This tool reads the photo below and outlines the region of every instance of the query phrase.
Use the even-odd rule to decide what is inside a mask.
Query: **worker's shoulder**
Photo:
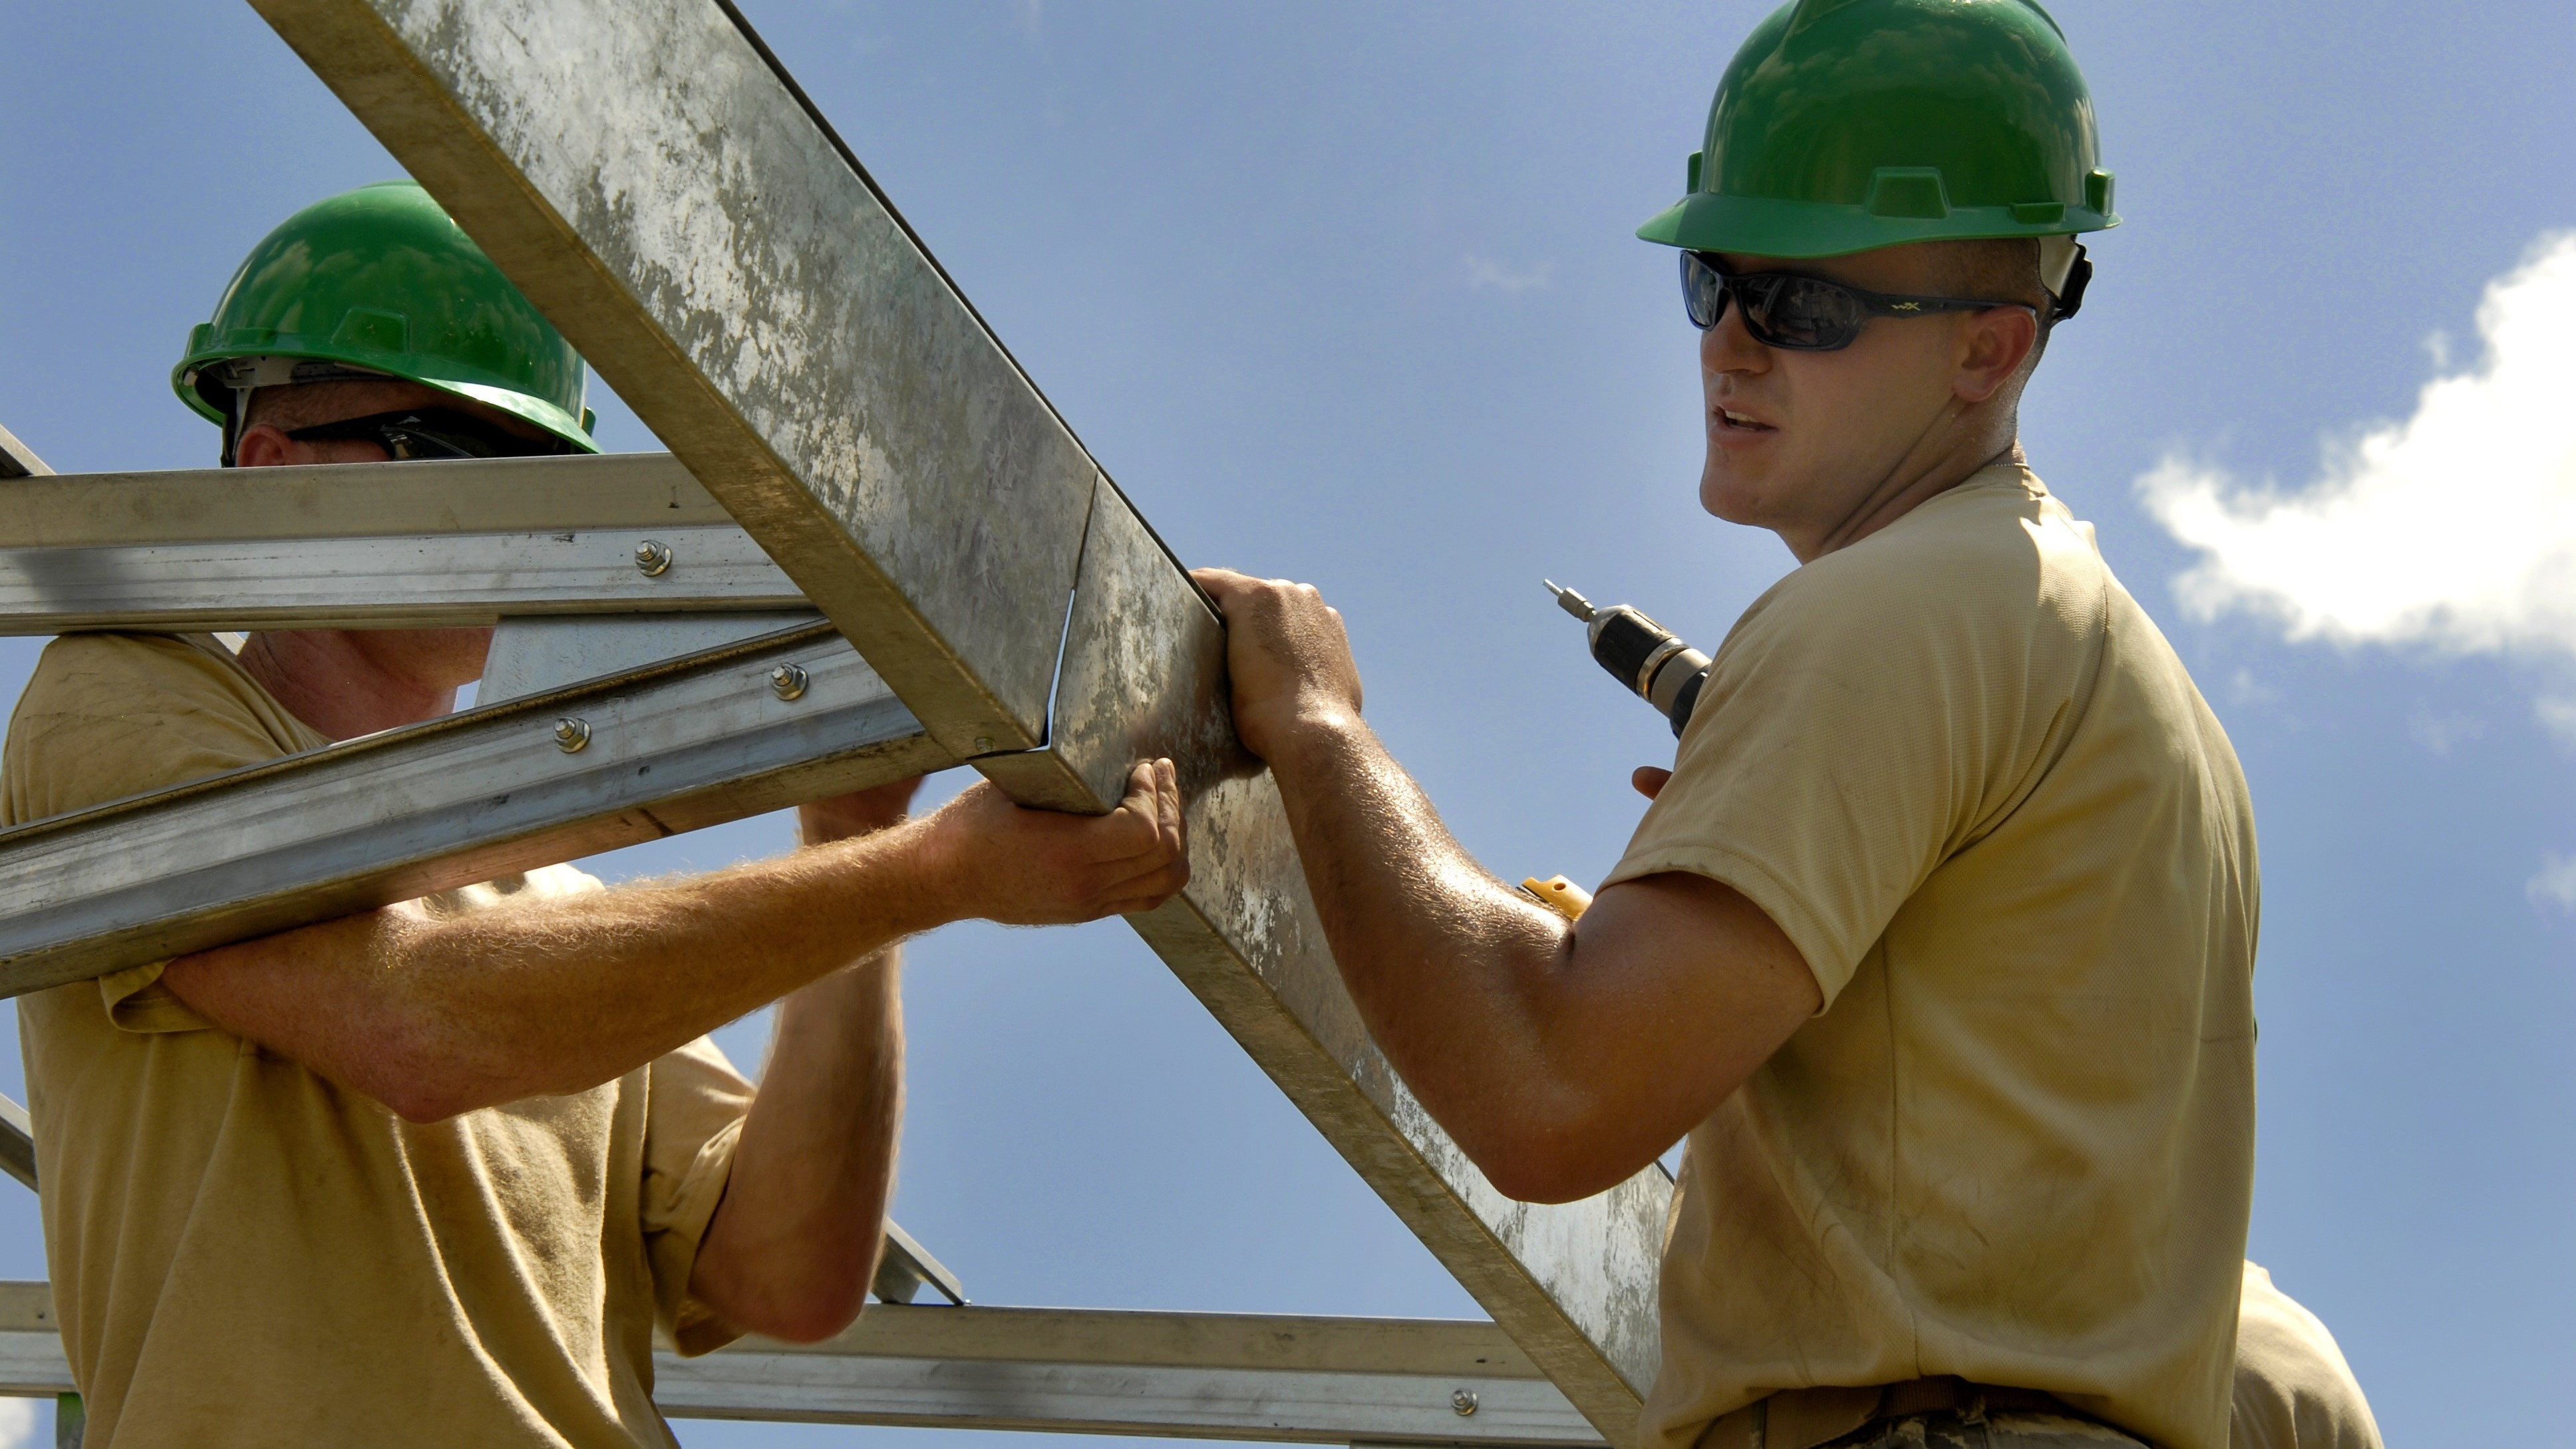
[[[19,715],[36,711],[65,714],[101,714],[129,718],[139,713],[223,701],[242,701],[259,690],[213,636],[91,632],[62,635],[46,645],[20,701]]]
[[[2244,1264],[2233,1397],[2231,1443],[2239,1449],[2380,1449],[2381,1439],[2365,1396],[2334,1338],[2318,1317],[2279,1289],[2265,1270],[2250,1262]]]
[[[1964,646],[2022,648],[2050,639],[2083,644],[2099,633],[2112,580],[2093,543],[2090,527],[2078,521],[2026,469],[1995,467],[1922,504],[1878,533],[1813,561],[1791,574],[1763,601],[1762,610],[1805,622],[1801,631],[1923,645],[1945,638]]]

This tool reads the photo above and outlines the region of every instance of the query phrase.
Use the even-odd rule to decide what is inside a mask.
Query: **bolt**
[[[673,561],[673,552],[668,545],[659,541],[648,539],[638,544],[634,551],[634,561],[640,572],[647,576],[659,577],[669,569]]]
[[[1453,1391],[1450,1402],[1455,1413],[1462,1417],[1473,1416],[1477,1411],[1479,1403],[1477,1393],[1463,1387]]]
[[[978,735],[974,741],[974,746],[980,752],[991,752],[995,746],[995,740],[990,736]]]
[[[810,681],[807,671],[794,663],[780,665],[771,671],[769,678],[771,690],[781,701],[793,701],[802,697],[807,691]]]
[[[561,751],[568,754],[577,753],[586,748],[591,739],[591,729],[583,719],[563,716],[556,721],[553,731],[554,741]]]

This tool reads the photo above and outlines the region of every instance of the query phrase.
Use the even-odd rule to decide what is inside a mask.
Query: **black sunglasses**
[[[1718,325],[1730,296],[1741,311],[1748,334],[1766,346],[1785,350],[1830,351],[1847,348],[1873,318],[1884,316],[1917,316],[1935,313],[1982,311],[2003,306],[2019,306],[2036,313],[2039,309],[2018,301],[1880,294],[1815,277],[1783,272],[1727,273],[1708,254],[1686,251],[1680,254],[1681,283],[1687,312],[1693,325],[1704,331]]]
[[[428,408],[380,413],[292,430],[285,436],[298,441],[368,441],[383,446],[391,460],[438,460],[559,455],[575,452],[571,445],[555,437],[527,439],[486,419],[454,409]]]

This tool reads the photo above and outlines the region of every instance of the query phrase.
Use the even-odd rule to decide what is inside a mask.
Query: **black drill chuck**
[[[1591,654],[1615,679],[1667,716],[1678,739],[1691,716],[1712,660],[1638,610],[1626,604],[1598,609],[1576,591],[1544,581],[1562,609],[1587,624]]]

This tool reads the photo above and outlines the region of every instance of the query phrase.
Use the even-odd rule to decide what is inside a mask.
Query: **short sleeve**
[[[48,644],[13,716],[0,758],[8,825],[24,824],[260,763],[326,743],[269,698],[210,636],[70,634]],[[151,963],[110,974],[99,981],[102,1005],[118,1029],[144,1033],[193,1031],[210,1026],[159,983],[163,963]]]
[[[2382,1449],[2382,1439],[2362,1391],[2332,1335],[2317,1317],[2277,1288],[2265,1270],[2249,1261],[2244,1266],[2229,1440],[2234,1449]]]
[[[1761,908],[1800,950],[1829,1007],[1908,898],[2024,782],[2068,699],[2066,632],[2043,605],[2038,556],[2010,511],[1988,508],[1995,522],[1893,531],[1806,565],[1754,604],[1716,655],[1667,783],[1604,886],[1665,872],[1697,873],[1731,886]]]
[[[650,1064],[641,1212],[642,1226],[654,1284],[657,1319],[683,1355],[694,1356],[721,1347],[744,1332],[688,1292],[699,1246],[724,1193],[736,1145],[755,1092],[711,1040],[702,1037]]]

